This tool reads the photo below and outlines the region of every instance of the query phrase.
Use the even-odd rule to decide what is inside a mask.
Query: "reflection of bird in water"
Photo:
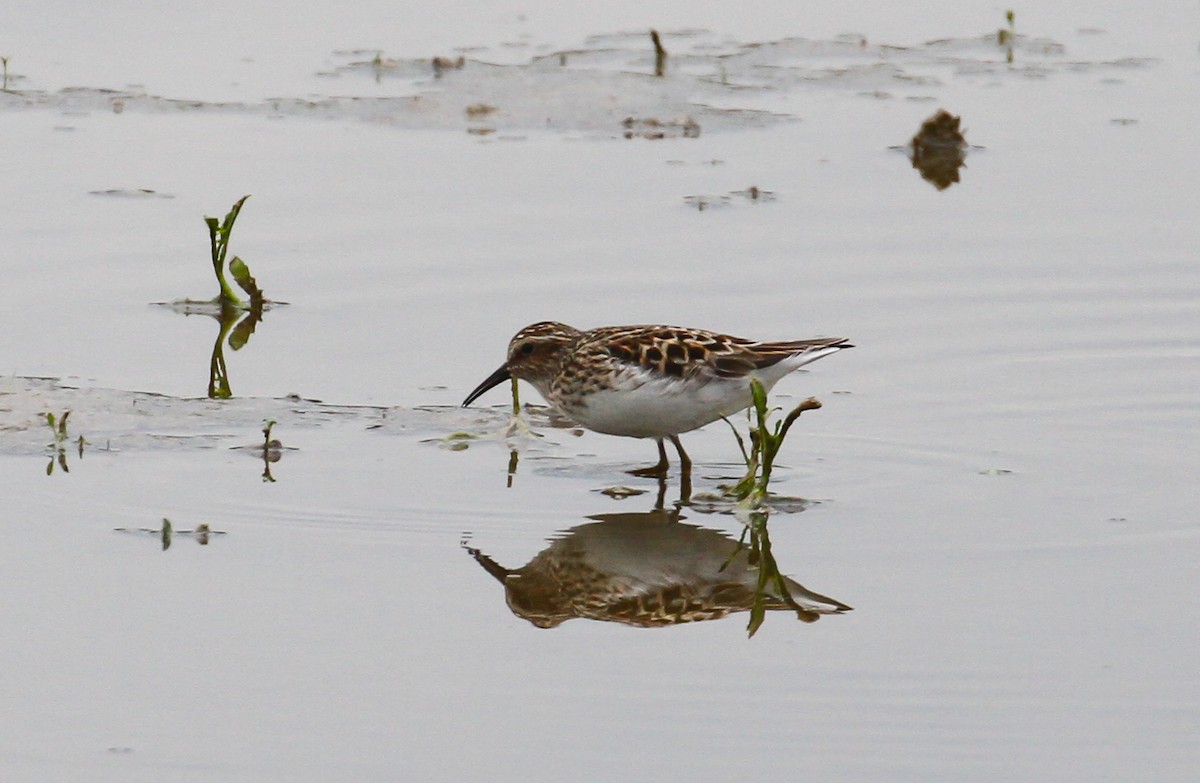
[[[644,627],[654,627],[721,618],[735,612],[749,611],[753,607],[759,578],[757,565],[750,562],[747,549],[718,531],[679,522],[677,512],[655,511],[644,513],[608,514],[589,517],[598,521],[565,530],[525,566],[507,570],[476,549],[468,550],[487,571],[504,585],[508,606],[514,613],[541,628],[552,628],[571,618],[587,618]],[[852,609],[843,603],[811,591],[784,576],[791,601],[773,589],[771,579],[762,596],[766,610],[793,610],[804,622],[813,622],[823,614],[838,614]]]

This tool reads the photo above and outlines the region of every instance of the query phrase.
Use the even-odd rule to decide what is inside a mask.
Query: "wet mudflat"
[[[9,152],[0,191],[6,296],[0,389],[0,680],[7,702],[0,761],[5,780],[508,780],[595,776],[676,781],[768,773],[833,780],[1187,780],[1198,766],[1196,483],[1200,358],[1197,163],[1182,143],[1198,126],[1196,41],[1164,18],[1105,16],[1090,7],[1017,17],[1005,42],[1003,12],[955,6],[944,15],[782,20],[704,10],[654,21],[671,58],[658,80],[646,23],[625,8],[610,23],[518,14],[456,29],[426,20],[386,41],[376,17],[328,19],[326,35],[295,28],[289,48],[243,31],[206,72],[190,38],[177,34],[114,58],[26,50],[18,37],[0,39],[11,80],[0,104]],[[778,404],[819,397],[783,446],[774,489],[800,499],[770,517],[771,553],[803,608],[772,609],[750,639],[744,589],[674,625],[667,610],[719,572],[754,580],[740,522],[717,503],[678,506],[679,487],[625,474],[655,459],[652,443],[582,433],[533,410],[533,436],[504,437],[510,418],[500,389],[467,411],[455,406],[500,360],[513,331],[543,317],[581,326],[662,321],[775,339],[845,334],[859,346],[780,382]],[[279,306],[234,350],[217,320],[151,304],[215,293],[203,221],[249,193],[231,244]],[[722,424],[686,436],[698,496],[740,475],[737,444]],[[940,108],[961,119],[966,164],[914,169],[907,144]],[[668,585],[662,600],[610,601],[603,578]],[[222,349],[231,399],[207,399],[215,348]],[[270,27],[270,11],[249,8],[246,30]],[[61,437],[44,418],[71,412]],[[264,422],[281,447],[262,451]]]

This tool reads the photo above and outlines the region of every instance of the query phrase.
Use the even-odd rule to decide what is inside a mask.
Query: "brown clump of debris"
[[[916,135],[912,138],[909,149],[912,166],[919,170],[923,178],[939,190],[943,190],[960,181],[958,169],[965,165],[965,155],[968,145],[960,127],[961,118],[943,109],[939,111],[924,121]]]
[[[432,66],[435,78],[440,78],[446,71],[453,70],[461,70],[465,64],[465,57],[461,55],[455,59],[440,56],[432,58]]]

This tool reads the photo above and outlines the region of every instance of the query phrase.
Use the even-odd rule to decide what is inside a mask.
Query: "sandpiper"
[[[669,439],[678,451],[683,476],[689,475],[691,463],[677,436],[747,408],[751,403],[750,380],[756,377],[768,391],[784,376],[806,364],[851,346],[844,337],[777,342],[760,342],[698,329],[658,325],[612,326],[583,331],[558,322],[539,322],[521,329],[510,341],[506,362],[466,397],[464,407],[492,388],[513,377],[530,382],[552,407],[589,430],[612,435],[656,439],[660,461],[651,467],[630,472],[639,475],[664,476],[669,466],[663,439]]]

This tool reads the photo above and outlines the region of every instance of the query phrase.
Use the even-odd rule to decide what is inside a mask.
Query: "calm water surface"
[[[76,22],[60,21],[69,48],[47,56],[32,10],[0,49],[33,105],[0,104],[10,152],[0,188],[5,284],[0,394],[0,688],[5,694],[0,770],[5,780],[703,779],[764,774],[831,780],[1191,780],[1200,766],[1197,581],[1200,351],[1199,168],[1185,144],[1200,126],[1193,10],[1124,19],[1087,7],[1043,17],[1018,11],[1013,65],[982,36],[1003,24],[1003,10],[971,4],[921,16],[868,7],[845,19],[668,7],[659,29],[709,28],[718,42],[863,34],[864,52],[782,47],[737,77],[774,79],[770,89],[695,94],[722,105],[791,115],[785,122],[718,119],[698,139],[626,140],[594,110],[643,82],[584,77],[544,92],[557,126],[533,123],[537,74],[444,89],[432,114],[259,112],[264,97],[391,96],[436,86],[418,77],[376,81],[339,52],[360,48],[415,60],[477,43],[476,61],[515,63],[647,22],[632,6],[607,21],[517,10],[455,29],[421,16],[392,43],[376,28],[390,11],[289,26],[295,46],[271,44],[272,11],[255,9],[206,79],[198,43],[182,33],[111,60],[90,56]],[[844,334],[859,346],[779,384],[780,405],[814,394],[826,407],[803,417],[783,450],[777,491],[813,501],[802,513],[775,514],[769,532],[779,569],[808,590],[855,608],[808,623],[778,610],[747,640],[747,614],[658,629],[586,619],[533,623],[527,603],[560,598],[507,596],[494,571],[579,562],[641,579],[651,572],[685,580],[743,534],[734,517],[687,506],[666,533],[653,482],[623,473],[654,458],[651,444],[548,427],[540,416],[511,477],[503,390],[466,413],[452,407],[499,363],[514,330],[547,317],[581,326],[664,321],[765,338]],[[232,243],[271,297],[292,303],[269,313],[241,350],[224,349],[235,400],[204,401],[217,322],[149,304],[213,294],[202,217],[248,194]],[[958,184],[937,191],[896,151],[939,106],[961,116],[971,147]],[[165,111],[135,100],[121,113],[64,101],[62,87],[130,88],[156,95],[243,105]],[[701,492],[736,474],[737,448],[725,427],[687,435]],[[487,136],[470,135],[450,97],[519,106]],[[64,473],[40,414],[65,411],[86,449],[64,448]],[[253,450],[265,418],[288,448],[267,480]],[[488,435],[456,452],[438,441],[461,430]],[[642,522],[646,557],[630,556],[626,526]],[[669,50],[697,49],[699,39],[665,32]],[[596,492],[617,484],[648,491],[622,500]],[[204,524],[219,532],[205,545],[180,532]],[[736,194],[753,185],[775,196],[758,204]],[[145,187],[161,197],[93,195]],[[162,518],[178,532],[164,552]]]

